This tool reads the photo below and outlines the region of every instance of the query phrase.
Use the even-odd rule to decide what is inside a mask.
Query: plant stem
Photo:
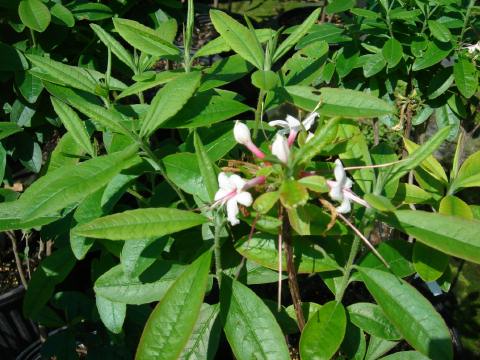
[[[37,47],[36,39],[34,30],[30,29],[30,33],[32,42],[32,47],[35,48]]]
[[[305,320],[301,306],[302,305],[295,266],[294,261],[293,249],[292,244],[290,223],[287,215],[283,213],[284,211],[282,208],[282,235],[286,257],[287,263],[287,269],[289,286],[290,292],[296,315],[298,326],[301,333],[305,325]]]
[[[265,94],[264,90],[260,90],[258,99],[257,106],[255,113],[255,125],[253,135],[253,139],[256,140],[258,135],[258,131],[260,127],[263,115],[263,103],[265,95]]]
[[[20,279],[21,282],[25,289],[29,288],[28,287],[28,286],[24,273],[20,257],[19,257],[16,239],[14,233],[11,231],[7,231],[6,233],[10,240],[12,245],[12,251],[13,251],[16,264]]]
[[[154,161],[157,166],[160,173],[167,183],[176,193],[180,199],[187,209],[191,209],[189,204],[182,191],[168,178],[162,162],[155,154],[148,144],[143,140],[137,138],[139,145],[142,149],[152,161]]]
[[[355,236],[352,245],[347,263],[345,266],[344,274],[341,282],[340,289],[336,294],[335,299],[337,302],[341,302],[349,283],[350,277],[351,272],[353,267],[353,263],[358,252],[360,244],[360,238],[357,236]]]
[[[220,216],[217,213],[216,218],[214,234],[214,251],[215,263],[216,275],[218,283],[218,286],[220,289],[221,285],[222,275],[223,271],[221,257],[221,239],[220,235],[224,225],[224,221],[219,219]]]
[[[475,1],[476,0],[470,0],[469,4],[467,8],[466,14],[464,20],[464,24],[463,24],[460,36],[460,43],[461,41],[462,43],[465,32],[466,32],[470,17],[471,11],[474,5]]]

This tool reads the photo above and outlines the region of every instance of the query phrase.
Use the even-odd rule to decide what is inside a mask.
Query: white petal
[[[346,177],[345,183],[344,185],[344,189],[349,189],[353,186],[353,182],[350,178]]]
[[[226,205],[227,215],[228,220],[231,224],[233,226],[239,224],[240,221],[236,218],[239,212],[238,206],[236,201],[235,198],[229,199]]]
[[[227,199],[226,198],[230,192],[229,190],[224,189],[221,188],[216,192],[214,200],[215,201],[223,200],[222,201],[223,204]]]
[[[289,126],[288,122],[284,120],[274,120],[269,122],[268,121],[268,125],[272,127],[277,127],[288,128]]]
[[[242,191],[236,195],[235,200],[242,205],[248,207],[252,205],[253,201],[252,195],[248,192],[246,191]]]
[[[340,159],[336,159],[338,160],[335,160],[335,164],[334,173],[335,179],[341,186],[342,187],[345,185],[346,181],[346,174],[342,163]]]
[[[351,206],[350,202],[348,198],[344,198],[344,199],[341,204],[341,205],[336,208],[336,212],[344,214],[345,213],[349,213],[351,210]]]
[[[306,131],[307,130],[308,132],[315,122],[316,117],[317,117],[320,115],[316,112],[312,112],[303,120],[302,124]]]
[[[350,190],[344,190],[344,196],[350,200],[355,202],[365,207],[369,208],[371,206],[365,200],[361,198]]]
[[[233,132],[234,132],[234,137],[237,143],[245,145],[251,142],[251,138],[250,131],[247,125],[239,121],[236,121]]]
[[[232,174],[229,179],[230,185],[232,188],[238,190],[236,191],[241,191],[241,190],[245,185],[246,181],[239,176],[235,174]]]
[[[314,137],[314,133],[310,132],[308,132],[308,134],[306,138],[305,143],[307,143]]]
[[[283,136],[277,133],[275,140],[272,145],[272,154],[276,156],[280,161],[286,164],[288,160],[290,154],[290,150],[287,139]]]
[[[227,174],[223,172],[220,172],[218,176],[218,180],[219,188],[222,189],[226,190],[230,189],[230,183]]]
[[[338,182],[333,181],[329,181],[329,183],[328,183],[330,187],[329,195],[332,200],[339,201],[343,201],[344,199],[343,194],[343,190],[341,186]]]
[[[287,115],[286,120],[287,123],[290,130],[294,130],[298,132],[300,129],[301,125],[300,121],[296,118],[290,115]]]

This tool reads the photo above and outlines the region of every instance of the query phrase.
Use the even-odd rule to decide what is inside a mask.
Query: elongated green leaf
[[[66,166],[53,171],[42,177],[32,184],[24,193],[20,199],[24,208],[23,219],[31,219],[53,214],[68,206],[76,203],[80,201],[90,194],[104,186],[122,169],[132,164],[133,159],[135,162],[136,147],[130,147],[123,151],[116,153],[95,158],[81,163],[77,165]]]
[[[369,54],[362,56],[363,64],[363,73],[366,78],[372,77],[373,76],[377,74],[384,69],[387,64],[385,59],[381,52],[379,52],[375,54]]]
[[[298,273],[311,273],[335,270],[339,267],[334,259],[335,255],[334,248],[328,246],[327,242],[324,242],[325,248],[319,245],[305,237],[296,237],[294,241],[295,264]],[[242,237],[235,246],[237,251],[248,259],[273,270],[278,270],[278,236],[260,233],[252,235],[251,240],[248,236]],[[286,269],[286,259],[284,253],[282,256],[282,269]]]
[[[250,32],[248,28],[238,22],[227,14],[217,10],[210,10],[210,17],[215,28],[225,41],[232,49],[246,60],[259,69],[263,69],[264,59],[264,53],[254,33]]]
[[[119,113],[112,109],[105,109],[104,107],[90,103],[90,102],[78,96],[79,97],[69,97],[65,100],[73,107],[93,120],[97,122],[106,128],[122,134],[129,135],[129,130],[122,124],[123,120]]]
[[[205,91],[210,89],[217,88],[241,78],[250,72],[254,67],[240,56],[238,55],[232,55],[216,62],[209,68],[205,69],[204,73],[205,75],[199,88],[199,91]]]
[[[462,95],[468,98],[472,97],[475,93],[478,86],[478,73],[475,66],[470,59],[460,57],[455,63],[453,68],[455,81],[457,87]]]
[[[211,259],[211,253],[207,252],[201,256],[186,269],[182,275],[178,278],[155,308],[147,321],[138,346],[135,359],[140,360],[144,359],[148,360],[156,358],[177,360],[187,343],[193,330],[200,311],[206,289]]]
[[[179,358],[182,360],[213,360],[215,356],[222,330],[218,315],[219,313],[219,304],[213,305],[203,303],[200,313],[192,333]]]
[[[23,24],[24,24],[31,29],[36,31],[41,32],[45,31],[49,24],[51,20],[51,16],[50,12],[48,8],[42,1],[38,0],[23,0],[19,2],[18,12],[19,16]]]
[[[386,316],[395,326],[408,343],[418,351],[434,359],[453,359],[450,333],[444,321],[431,304],[419,292],[406,282],[387,272],[379,270],[363,268],[359,268],[366,287],[383,310]]]
[[[453,194],[459,189],[469,187],[476,187],[480,186],[480,150],[467,158],[460,168],[456,177],[450,185],[449,190],[449,194]]]
[[[448,126],[439,131],[426,142],[414,151],[406,160],[399,163],[393,166],[388,179],[388,183],[394,182],[399,179],[411,170],[415,169],[419,165],[425,161],[441,144],[448,136],[450,131],[450,127]]]
[[[292,47],[296,45],[301,38],[309,31],[312,26],[317,20],[321,11],[321,8],[319,8],[314,11],[305,19],[303,23],[298,26],[278,47],[275,52],[273,58],[273,63],[274,63],[289,51]]]
[[[390,38],[384,45],[382,49],[382,53],[384,57],[388,64],[388,67],[391,68],[395,67],[399,62],[402,58],[403,54],[403,51],[402,46],[400,42],[394,38]]]
[[[15,84],[17,85],[18,89],[24,98],[30,103],[35,103],[40,95],[44,87],[42,82],[39,78],[34,76],[29,72],[22,71],[15,73]]]
[[[161,33],[145,26],[133,20],[117,18],[114,18],[113,21],[115,28],[118,32],[130,45],[148,54],[156,56],[175,56],[179,55],[179,49],[166,40]]]
[[[412,71],[418,71],[432,66],[438,63],[442,60],[448,56],[452,49],[452,45],[450,42],[446,43],[433,41],[428,43],[427,48],[421,57],[417,57],[412,67]]]
[[[148,208],[142,209],[130,210],[96,219],[88,223],[79,226],[75,228],[74,233],[81,236],[106,239],[111,240],[138,240],[148,238],[155,238],[190,228],[204,223],[208,221],[205,217],[195,213],[187,211],[170,208]]]
[[[82,20],[97,21],[110,18],[113,16],[113,12],[111,8],[104,4],[96,2],[87,2],[85,3],[77,3],[71,8],[72,12],[78,20]]]
[[[415,242],[413,250],[413,257],[412,259],[414,267],[421,279],[427,282],[434,281],[440,278],[443,274],[448,266],[449,256],[424,244],[421,242]]]
[[[200,83],[201,77],[201,72],[190,72],[176,78],[167,83],[154,97],[142,125],[140,133],[142,137],[152,134],[157,129],[170,118],[180,111],[194,93]]]
[[[92,157],[95,156],[95,152],[93,146],[90,141],[90,138],[84,125],[82,121],[78,116],[69,106],[62,102],[52,97],[51,96],[51,101],[55,111],[57,113],[65,127],[71,134],[77,143],[82,147],[84,151],[91,155]]]
[[[454,80],[454,76],[452,73],[451,68],[444,68],[434,75],[434,76],[430,82],[428,88],[428,99],[435,99],[442,95],[449,89],[452,84]]]
[[[371,335],[369,341],[368,348],[364,360],[377,360],[381,356],[387,353],[395,347],[398,343],[398,341],[392,341],[379,338]]]
[[[120,93],[116,99],[118,100],[128,96],[137,94],[152,88],[166,83],[170,81],[183,74],[183,72],[163,71],[164,72],[157,73],[154,78],[148,80],[142,81],[137,82],[127,88]]]
[[[414,351],[401,351],[386,356],[381,358],[380,360],[429,360],[429,358],[418,352]]]
[[[309,320],[306,324],[300,339],[300,354],[302,359],[323,360],[331,359],[342,343],[346,329],[346,317],[345,310],[342,304],[332,301],[323,305]]]
[[[442,42],[446,42],[450,41],[452,36],[448,28],[444,25],[438,21],[434,20],[428,20],[428,27],[432,35],[438,40]]]
[[[121,333],[126,314],[126,304],[124,303],[113,302],[98,295],[96,297],[96,304],[98,312],[103,323],[108,330],[116,334]]]
[[[252,109],[241,102],[232,99],[226,96],[218,96],[208,92],[195,95],[195,96],[190,99],[180,112],[161,126],[163,128],[195,128],[203,126],[208,126],[233,117],[244,112],[251,110]]]
[[[226,312],[225,317],[224,329],[226,336],[235,356],[239,360],[249,360],[254,358],[261,359],[284,360],[290,359],[288,348],[285,342],[283,334],[273,315],[265,304],[254,292],[244,285],[237,281],[229,278],[224,278],[221,291],[221,307]]]
[[[194,144],[199,168],[203,178],[205,187],[206,187],[210,202],[213,202],[215,194],[218,189],[218,185],[216,176],[216,172],[212,163],[209,157],[197,132],[195,132],[194,137]]]
[[[347,307],[349,317],[351,322],[369,334],[388,340],[397,340],[401,338],[401,336],[393,325],[386,317],[382,309],[378,305],[370,303],[356,303]]]
[[[17,201],[8,202],[0,203],[0,231],[28,229],[41,226],[52,222],[58,219],[60,217],[56,215],[49,215],[28,219],[30,218],[23,219],[22,217],[26,210],[23,202]]]
[[[1,140],[15,133],[23,131],[23,129],[13,122],[0,122],[0,140]]]
[[[348,89],[326,88],[321,88],[321,99],[322,103],[320,110],[324,115],[349,117],[353,118],[364,117],[376,117],[393,113],[394,109],[391,105],[380,99],[370,94],[358,91]]]
[[[446,184],[448,183],[448,179],[444,169],[437,159],[432,155],[430,155],[419,165],[430,174],[443,183]],[[409,154],[412,154],[420,148],[420,145],[418,145],[412,141],[404,137],[404,143],[405,147]]]
[[[36,67],[31,70],[32,74],[42,79],[59,85],[71,87],[93,93],[95,93],[97,89],[97,84],[95,80],[86,69],[67,65],[41,56],[30,54],[25,55],[32,63]]]
[[[124,272],[122,265],[118,265],[112,268],[98,278],[95,283],[94,288],[96,294],[114,302],[119,302],[129,304],[143,304],[157,301],[162,298],[171,285],[180,275],[185,270],[185,266],[174,264],[164,261],[159,261],[155,263],[140,276],[133,276]]]
[[[386,221],[395,227],[414,237],[419,241],[431,247],[447,254],[465,259],[476,263],[480,263],[480,239],[478,236],[480,229],[480,221],[466,219],[456,216],[452,216],[435,213],[430,213],[422,211],[399,210],[394,213],[395,217],[386,219]]]
[[[340,122],[340,118],[332,118],[317,131],[316,132],[313,138],[300,148],[295,157],[295,162],[300,163],[306,163],[323,150],[327,145],[331,144],[337,133],[337,129]]]
[[[143,240],[127,241],[124,243],[120,257],[121,264],[125,273],[130,276],[136,277],[140,275],[153,264],[159,257],[165,246],[168,239],[166,236],[158,239],[152,238]]]
[[[105,45],[106,47],[110,49],[115,56],[121,61],[129,67],[130,69],[135,70],[136,68],[132,55],[112,36],[107,32],[103,28],[96,24],[90,24],[90,26],[99,38]]]
[[[52,18],[52,22],[61,25],[66,26],[72,28],[75,24],[75,19],[71,11],[64,6],[60,3],[57,3],[51,7],[50,11]]]

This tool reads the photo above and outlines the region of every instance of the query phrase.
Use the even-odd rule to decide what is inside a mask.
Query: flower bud
[[[237,143],[244,145],[247,145],[252,142],[249,127],[248,129],[247,125],[239,121],[236,121],[233,132],[234,132],[234,137]]]
[[[290,154],[290,150],[289,145],[287,139],[283,136],[279,134],[277,134],[275,140],[272,145],[272,154],[276,156],[279,160],[285,164],[289,161],[288,160]]]

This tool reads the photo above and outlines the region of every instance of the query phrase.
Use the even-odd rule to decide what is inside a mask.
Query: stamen
[[[344,166],[344,170],[356,170],[370,168],[381,168],[386,167],[400,163],[407,160],[408,159],[401,159],[396,161],[382,164],[374,165],[357,166],[345,167]]]

